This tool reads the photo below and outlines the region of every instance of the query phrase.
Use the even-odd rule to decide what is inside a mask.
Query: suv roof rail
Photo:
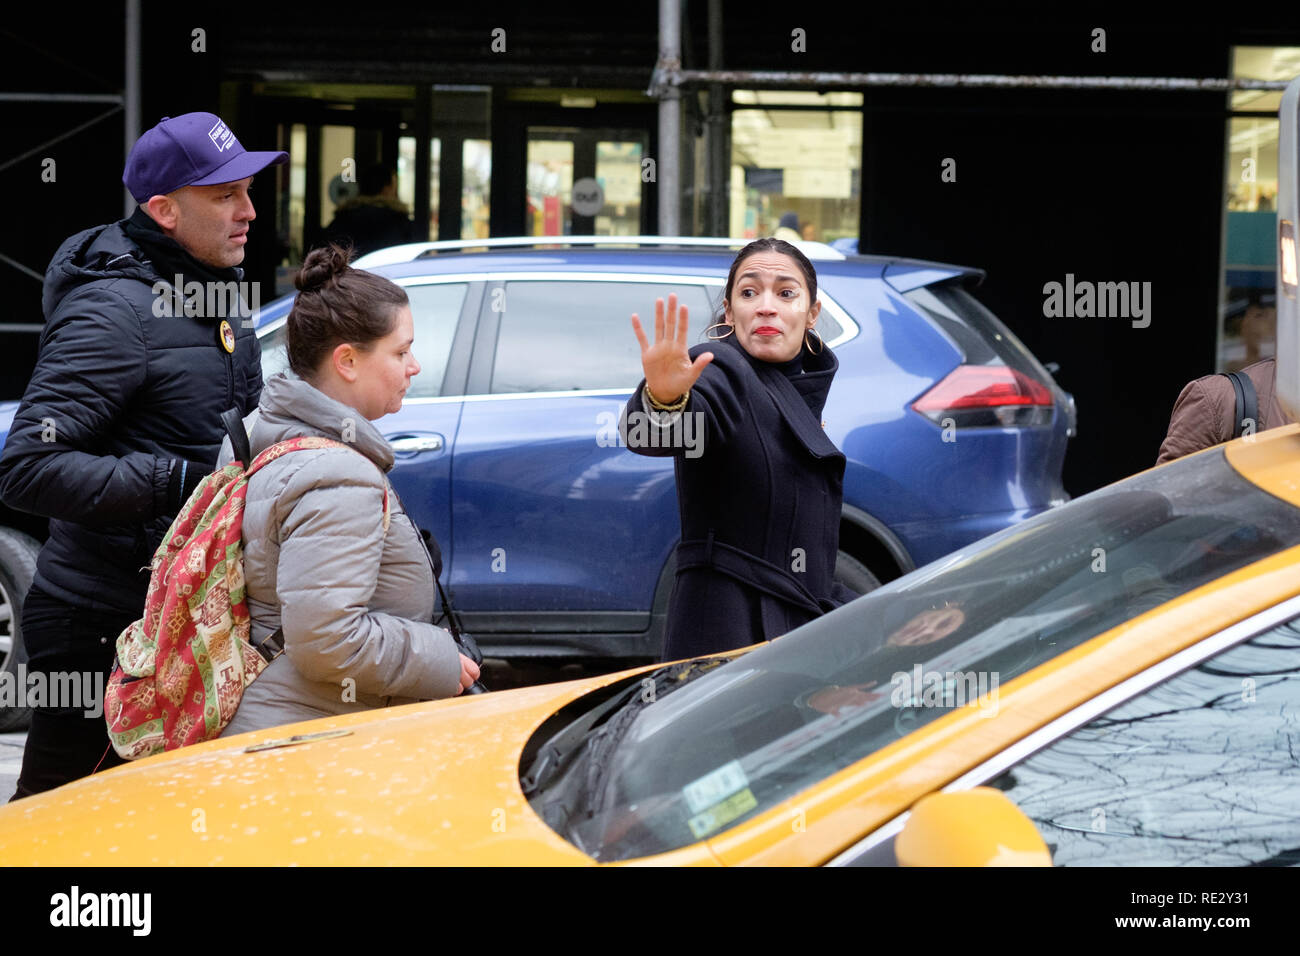
[[[541,248],[558,246],[696,248],[706,247],[739,249],[753,240],[741,238],[637,236],[525,236],[467,240],[446,240],[404,244],[376,250],[360,257],[352,265],[357,268],[368,268],[409,262],[419,258],[446,252],[459,252],[475,249]],[[811,260],[844,260],[847,256],[825,243],[800,240],[792,243]]]

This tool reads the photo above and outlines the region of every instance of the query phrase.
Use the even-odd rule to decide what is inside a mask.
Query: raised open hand
[[[669,294],[666,311],[663,298],[655,300],[655,337],[653,346],[649,344],[637,314],[631,315],[632,324],[641,348],[643,369],[648,387],[656,399],[665,404],[671,404],[691,388],[714,356],[711,352],[702,353],[692,362],[689,356],[687,344],[688,310],[686,306],[681,306],[679,319],[676,294]]]

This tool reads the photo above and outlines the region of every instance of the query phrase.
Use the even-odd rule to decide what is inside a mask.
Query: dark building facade
[[[250,148],[288,148],[292,164],[259,176],[247,266],[267,290],[287,288],[287,275],[356,188],[348,172],[376,162],[393,166],[415,238],[468,239],[490,236],[655,233],[661,202],[677,201],[682,234],[769,235],[780,216],[794,212],[811,239],[859,237],[861,251],[970,264],[989,273],[979,295],[1043,361],[1059,364],[1058,379],[1079,403],[1079,429],[1066,460],[1066,487],[1076,495],[1153,464],[1177,391],[1191,377],[1239,364],[1259,346],[1238,327],[1249,302],[1266,307],[1272,283],[1268,250],[1255,241],[1269,226],[1268,98],[1225,93],[908,85],[840,87],[747,83],[683,88],[679,196],[663,197],[654,170],[662,165],[656,98],[647,94],[659,49],[657,5],[260,5],[234,16],[181,12],[146,1],[142,29],[142,125],[196,108],[220,113]],[[682,3],[681,61],[685,69],[1064,76],[1229,77],[1263,61],[1274,79],[1300,41],[1300,27],[1265,8],[1234,11],[1218,22],[1195,22],[1184,9],[1097,8],[1063,12],[956,7],[847,8],[837,4],[718,4]],[[0,286],[7,302],[0,398],[20,395],[36,349],[41,273],[60,240],[78,229],[122,216],[123,115],[100,102],[7,102],[14,209],[0,249]],[[97,7],[8,39],[7,88],[35,93],[121,93],[123,17],[119,7]],[[1088,315],[1052,304],[1049,285],[1122,284],[1132,295],[1122,315]],[[603,183],[606,205],[589,217],[573,209],[573,185],[590,177]],[[56,161],[56,180],[42,180],[45,159]]]

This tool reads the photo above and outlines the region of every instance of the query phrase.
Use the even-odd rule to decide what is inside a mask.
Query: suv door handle
[[[441,450],[445,444],[442,435],[408,435],[391,437],[389,442],[395,454],[410,454],[414,453]]]

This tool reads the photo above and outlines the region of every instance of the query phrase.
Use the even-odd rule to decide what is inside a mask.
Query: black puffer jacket
[[[169,293],[177,267],[200,280],[209,279],[175,242],[158,233],[150,237],[150,254],[126,233],[126,221],[85,230],[62,243],[46,272],[43,300],[45,321],[37,364],[0,456],[0,500],[12,508],[50,517],[50,535],[38,558],[34,584],[55,597],[80,607],[136,613],[142,610],[151,556],[173,519],[197,464],[211,471],[224,433],[219,416],[224,409],[237,406],[244,415],[257,405],[262,385],[257,338],[236,313],[229,318],[237,343],[229,354],[219,340],[222,318],[166,314],[153,288],[162,279]],[[154,229],[139,210],[130,222]],[[242,279],[241,270],[221,270],[220,275]]]

